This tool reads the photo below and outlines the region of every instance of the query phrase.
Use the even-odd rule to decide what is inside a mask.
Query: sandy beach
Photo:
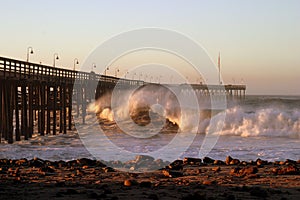
[[[200,159],[188,158],[181,160],[177,160],[161,169],[142,173],[131,173],[130,170],[138,167],[139,163],[149,161],[149,157],[145,156],[139,156],[135,161],[131,161],[131,168],[125,163],[119,163],[119,166],[130,169],[129,172],[119,171],[107,166],[99,161],[84,158],[70,161],[48,161],[36,158],[30,160],[24,159],[14,160],[0,159],[0,197],[2,200],[7,199],[282,199],[299,199],[300,195],[300,161],[287,160],[279,162],[269,162],[258,159],[251,162],[244,162],[228,157],[224,161],[216,160],[209,158]],[[154,164],[158,161],[152,161]]]

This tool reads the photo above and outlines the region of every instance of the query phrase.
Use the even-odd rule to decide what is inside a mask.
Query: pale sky
[[[271,94],[300,95],[300,0],[244,0],[214,0],[210,1],[188,0],[154,0],[150,1],[142,0],[115,1],[85,0],[44,1],[32,0],[0,0],[0,56],[26,60],[27,47],[32,46],[35,53],[29,57],[32,62],[53,65],[53,53],[58,53],[60,58],[57,62],[58,67],[73,69],[73,58],[78,58],[80,63],[84,62],[91,52],[103,42],[115,35],[123,32],[146,27],[155,27],[177,31],[188,36],[204,47],[212,60],[217,61],[219,51],[221,50],[222,76],[226,84],[241,83],[242,79],[247,86],[247,94]]]

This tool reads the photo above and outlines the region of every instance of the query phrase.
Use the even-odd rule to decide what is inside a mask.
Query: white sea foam
[[[244,137],[260,136],[275,137],[291,137],[300,138],[300,109],[291,110],[287,110],[280,108],[273,107],[267,108],[263,108],[252,111],[249,112],[240,106],[235,106],[226,110],[226,115],[225,122],[221,135],[236,135]]]

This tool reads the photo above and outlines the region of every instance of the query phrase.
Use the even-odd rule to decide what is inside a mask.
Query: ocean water
[[[102,109],[100,123],[94,112],[101,102],[97,101],[92,105],[90,105],[91,109],[87,118],[87,124],[83,125],[78,122],[76,126],[77,129],[65,135],[61,134],[54,136],[50,135],[46,136],[35,136],[31,139],[27,141],[22,141],[12,144],[0,143],[0,158],[12,158],[10,159],[39,157],[43,159],[54,160],[70,160],[84,157],[105,160],[120,160],[124,161],[133,159],[135,155],[143,154],[166,160],[170,162],[178,158],[189,157],[200,157],[207,156],[217,159],[224,159],[229,155],[236,158],[247,161],[259,158],[271,161],[289,159],[300,160],[300,96],[246,96],[245,100],[227,100],[228,105],[225,110],[210,117],[203,117],[199,122],[199,126],[196,130],[192,129],[183,130],[182,125],[175,119],[170,118],[170,123],[173,129],[161,131],[156,130],[157,126],[161,127],[162,124],[138,125],[132,121],[132,116],[130,119],[122,118],[117,125],[114,120],[116,114],[106,109]],[[211,134],[207,132],[211,127],[210,120],[218,117],[219,114],[225,114],[225,119],[222,123],[222,130]],[[163,108],[157,106],[150,108],[160,116],[166,116],[161,113]],[[179,124],[179,129],[173,127],[176,122]],[[190,122],[190,119],[184,123]]]

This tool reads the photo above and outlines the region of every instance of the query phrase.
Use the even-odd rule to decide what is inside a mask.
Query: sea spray
[[[300,109],[288,110],[280,108],[271,107],[267,108],[263,108],[252,111],[247,110],[241,106],[235,106],[226,110],[226,115],[225,124],[221,133],[221,135],[236,135],[244,137],[258,136],[281,137],[291,137],[300,138]]]

